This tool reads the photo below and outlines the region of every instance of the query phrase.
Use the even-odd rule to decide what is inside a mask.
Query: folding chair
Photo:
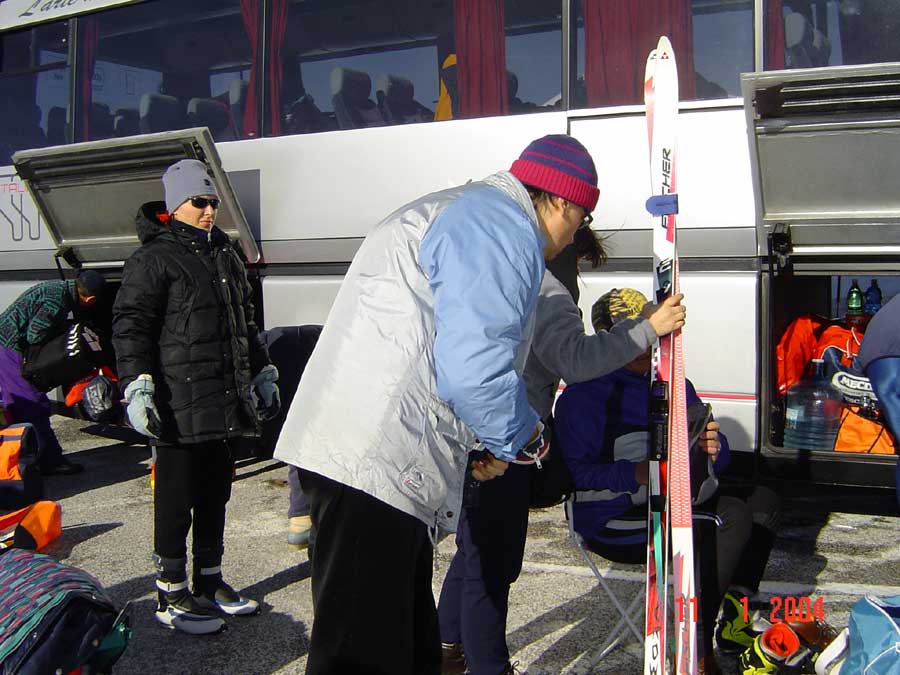
[[[574,529],[573,508],[577,493],[573,493],[565,503],[565,509],[571,543],[577,548],[619,614],[619,620],[589,659],[589,669],[594,668],[603,658],[628,637],[629,631],[639,643],[643,643],[644,634],[637,626],[642,624],[644,609],[645,590],[643,586],[626,608],[614,593],[593,559],[591,555],[601,556],[588,548],[583,539]],[[646,512],[642,509],[637,509],[607,523],[607,528],[623,531],[644,531],[647,526]],[[708,523],[716,528],[722,525],[720,517],[714,513],[698,510],[694,507],[693,518],[695,524]],[[712,558],[712,569],[706,572],[715,575],[715,559]],[[667,613],[671,607],[670,596],[667,592]],[[643,562],[639,567],[644,568]]]
[[[568,526],[570,542],[576,547],[619,614],[618,621],[589,659],[589,668],[593,669],[598,663],[618,645],[627,639],[629,632],[639,643],[643,643],[643,633],[638,627],[643,619],[645,590],[643,586],[626,608],[615,594],[592,558],[593,553],[586,545],[583,539],[574,529],[573,507],[576,497],[574,493],[565,501],[565,509]],[[639,519],[622,518],[610,521],[606,526],[616,529],[645,530],[647,526],[646,514]]]

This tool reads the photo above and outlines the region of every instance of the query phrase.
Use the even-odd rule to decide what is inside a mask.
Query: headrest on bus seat
[[[331,74],[331,86],[332,94],[343,96],[351,104],[357,105],[370,100],[371,86],[371,78],[366,72],[340,67],[336,67]]]
[[[139,123],[139,113],[137,109],[131,108],[120,108],[115,111],[113,124],[115,136],[120,137],[135,135],[140,134]]]
[[[414,86],[410,80],[403,77],[391,74],[382,74],[377,77],[375,86],[377,100],[386,121],[390,124],[399,124],[429,121],[433,121],[433,112],[414,99]]]
[[[367,73],[337,66],[331,73],[332,103],[339,128],[344,129],[362,128],[385,125],[385,121],[380,110],[369,97],[371,90],[371,79]]]
[[[139,109],[140,129],[141,133],[150,133],[184,128],[184,118],[177,97],[155,93],[146,93],[141,96]]]
[[[188,101],[187,112],[189,126],[208,127],[215,141],[236,140],[236,135],[231,124],[231,116],[227,105],[217,100],[208,98],[193,98]]]

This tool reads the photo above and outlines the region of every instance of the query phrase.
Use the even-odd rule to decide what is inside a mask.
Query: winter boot
[[[310,535],[312,524],[310,516],[297,516],[289,518],[288,539],[288,544],[290,548],[297,550],[303,550],[309,545]]]
[[[251,615],[259,612],[259,604],[254,600],[241,596],[228,584],[222,579],[221,566],[209,567],[198,567],[195,560],[193,580],[194,584],[193,595],[197,603],[202,607],[217,610],[229,615]]]
[[[753,643],[740,657],[740,675],[814,675],[815,671],[812,661],[813,654],[809,648],[805,646],[795,632],[785,623],[776,623],[754,639]]]
[[[186,633],[198,635],[218,633],[225,628],[224,620],[199,605],[194,599],[189,590],[185,571],[186,559],[170,559],[154,556],[157,569],[157,577],[156,584],[158,596],[158,606],[154,617],[166,627],[176,629]]]
[[[742,601],[743,595],[739,592],[731,590],[726,592],[723,598],[721,615],[718,621],[715,635],[716,643],[720,651],[727,654],[738,654],[751,646],[755,638],[771,625],[767,620],[761,619],[758,610],[758,603],[748,603],[746,610]]]
[[[461,643],[446,643],[442,642],[442,658],[441,675],[464,675],[468,672],[465,657]]]

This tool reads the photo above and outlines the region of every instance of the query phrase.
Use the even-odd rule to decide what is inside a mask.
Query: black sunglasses
[[[216,198],[194,197],[190,199],[192,206],[198,209],[204,209],[208,206],[210,206],[215,210],[219,209],[220,200]]]

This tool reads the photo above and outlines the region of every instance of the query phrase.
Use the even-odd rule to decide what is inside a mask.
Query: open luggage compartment
[[[854,329],[848,335],[864,334],[866,317],[846,317],[846,295],[854,278],[865,293],[872,279],[878,279],[884,305],[900,288],[900,132],[900,63],[746,74],[742,76],[756,205],[757,237],[761,268],[759,332],[759,459],[765,471],[779,476],[832,484],[893,486],[896,455],[836,451],[832,448],[804,449],[785,441],[785,395],[779,390],[776,348],[786,330],[796,318],[814,314],[834,324]]]

